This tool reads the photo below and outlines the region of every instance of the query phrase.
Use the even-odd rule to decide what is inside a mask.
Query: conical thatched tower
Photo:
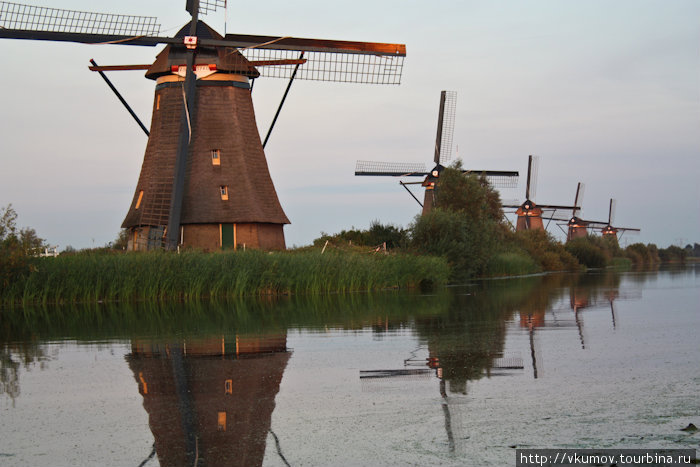
[[[529,200],[526,200],[516,211],[517,218],[516,227],[516,231],[531,230],[544,230],[542,218],[542,209]]]
[[[587,226],[588,228],[588,222],[583,220],[576,216],[574,216],[569,220],[568,224],[567,241],[577,238],[586,237],[588,234]]]
[[[283,226],[290,223],[280,204],[270,175],[257,128],[248,79],[259,76],[256,69],[235,49],[199,47],[196,57],[196,108],[188,110],[191,140],[188,153],[180,227],[180,242],[181,246],[212,250],[242,246],[266,249],[285,249]],[[130,230],[129,249],[142,250],[160,247],[163,243],[169,212],[184,98],[185,46],[167,45],[146,74],[147,78],[156,80],[156,85],[150,134],[139,179],[131,205],[122,226]],[[202,22],[198,22],[198,38],[222,39],[219,35]],[[184,37],[189,24],[178,33],[178,37]]]

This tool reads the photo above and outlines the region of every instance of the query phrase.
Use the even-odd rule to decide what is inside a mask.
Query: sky
[[[502,199],[524,201],[528,154],[540,157],[535,203],[572,204],[578,182],[584,182],[583,218],[606,221],[610,197],[617,199],[616,226],[641,228],[639,235],[624,234],[622,243],[655,243],[661,247],[700,241],[700,3],[696,0],[541,1],[471,1],[449,2],[364,1],[338,2],[269,0],[264,2],[229,2],[228,10],[201,18],[220,32],[378,42],[405,43],[408,49],[400,86],[298,81],[294,83],[265,151],[281,204],[292,223],[284,228],[288,247],[307,245],[322,234],[350,228],[367,228],[373,220],[408,227],[421,208],[393,178],[354,177],[355,160],[432,163],[440,90],[457,91],[454,145],[466,168],[521,171],[518,189],[501,189]],[[39,236],[62,249],[101,246],[115,239],[134,194],[147,138],[96,73],[87,70],[91,57],[101,65],[151,63],[160,48],[58,43],[4,39],[1,46],[5,69],[0,80],[0,208],[11,203],[19,215],[18,226],[35,228]],[[148,0],[119,2],[24,0],[39,6],[159,17],[162,35],[173,35],[188,19],[183,0]],[[138,71],[111,73],[110,78],[148,127],[155,84]],[[258,128],[265,135],[287,84],[284,79],[257,79],[253,92]],[[550,232],[562,239],[561,229],[550,224]]]

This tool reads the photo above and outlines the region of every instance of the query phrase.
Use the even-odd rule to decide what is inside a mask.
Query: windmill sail
[[[60,34],[70,34],[92,36],[112,36],[124,38],[138,36],[158,36],[160,29],[160,25],[155,17],[143,16],[123,15],[51,8],[20,4],[1,1],[0,6],[0,37],[11,38],[39,39],[42,37],[13,37],[14,34],[37,32],[54,33],[58,38]],[[73,37],[79,40],[79,35]]]
[[[436,142],[434,161],[437,164],[445,165],[452,157],[452,148],[456,109],[456,92],[452,91],[442,91],[440,101]]]

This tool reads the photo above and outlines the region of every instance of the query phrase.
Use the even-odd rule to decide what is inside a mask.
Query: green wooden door
[[[221,224],[221,233],[222,249],[234,248],[234,228],[233,224]]]

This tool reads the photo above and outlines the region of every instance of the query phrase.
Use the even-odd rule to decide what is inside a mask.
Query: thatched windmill
[[[252,81],[260,76],[378,84],[399,84],[406,49],[405,45],[229,34],[223,37],[200,20],[198,16],[225,6],[225,0],[188,0],[186,6],[192,20],[173,37],[160,37],[156,18],[63,10],[0,2],[0,38],[149,46],[167,44],[152,65],[92,67],[95,71],[146,69],[146,77],[156,82],[151,129],[140,176],[123,227],[130,229],[130,249],[175,248],[179,246],[213,249],[245,245],[267,249],[285,248],[283,228],[289,221],[281,207],[272,181],[256,124],[251,95]]]
[[[567,234],[567,241],[571,240],[575,238],[584,237],[588,234],[588,226],[591,224],[597,222],[584,220],[576,215],[576,211],[581,209],[578,204],[583,202],[583,193],[584,187],[582,183],[578,181],[574,204],[574,208],[572,211],[572,215],[567,224],[568,229]]]
[[[510,209],[514,209],[517,216],[516,227],[516,231],[531,230],[545,230],[542,217],[545,211],[552,212],[547,220],[564,221],[567,219],[554,218],[557,210],[573,210],[574,215],[579,208],[575,202],[573,206],[546,204],[536,204],[534,201],[537,183],[537,175],[538,159],[532,155],[528,155],[528,168],[526,185],[525,200],[522,204],[518,205],[514,204],[504,204],[503,208]]]
[[[440,97],[437,131],[433,161],[436,165],[428,173],[423,163],[406,163],[370,161],[358,160],[356,164],[355,176],[425,177],[422,182],[399,182],[418,203],[422,208],[422,213],[425,214],[431,210],[435,200],[435,191],[438,179],[446,164],[452,158],[452,147],[456,109],[456,91],[442,91]],[[484,174],[492,185],[498,187],[512,187],[516,186],[519,173],[515,171],[503,171],[462,169],[463,173]],[[411,192],[407,185],[419,184],[426,189],[423,203]]]
[[[611,197],[609,207],[609,213],[608,220],[606,225],[602,227],[598,227],[603,237],[610,236],[619,240],[618,233],[620,233],[620,238],[626,231],[634,232],[638,232],[641,230],[637,228],[621,227],[616,227],[612,225],[614,221],[616,202]]]

